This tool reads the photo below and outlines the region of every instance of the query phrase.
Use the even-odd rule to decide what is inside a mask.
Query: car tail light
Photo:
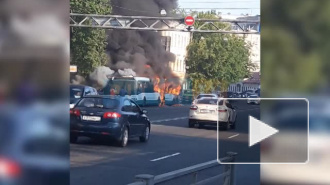
[[[197,110],[199,108],[195,105],[194,105],[190,107],[190,110]]]
[[[227,109],[219,109],[218,112],[227,112]]]
[[[21,168],[20,165],[13,161],[7,159],[1,158],[0,159],[0,178],[2,177],[6,178],[10,177],[9,178],[17,177],[19,176],[21,172]]]
[[[114,112],[106,112],[105,114],[104,112],[103,118],[120,118],[121,116],[121,114]]]
[[[70,113],[70,114],[74,115],[79,116],[81,115],[79,110],[72,110],[71,108]]]

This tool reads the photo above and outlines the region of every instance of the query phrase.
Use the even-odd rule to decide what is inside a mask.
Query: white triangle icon
[[[250,147],[275,134],[279,131],[278,130],[270,126],[255,118],[251,116],[249,116],[249,147]]]

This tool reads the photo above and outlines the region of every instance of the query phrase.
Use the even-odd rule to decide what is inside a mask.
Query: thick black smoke
[[[175,61],[175,55],[165,50],[165,47],[162,45],[160,33],[151,31],[119,30],[109,30],[108,44],[109,42],[107,49],[111,57],[110,67],[115,70],[129,68],[133,69],[138,76],[146,76],[151,78],[158,76],[163,79],[170,79],[179,83],[179,78],[174,76],[169,66],[170,61]],[[113,14],[119,15],[136,16],[148,16],[159,17],[162,9],[166,10],[168,16],[172,16],[171,14],[176,7],[177,9],[177,0],[112,0],[111,3],[113,10]],[[135,26],[140,26],[138,22]]]

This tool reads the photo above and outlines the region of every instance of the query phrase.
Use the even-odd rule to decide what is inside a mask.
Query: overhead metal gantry
[[[260,21],[251,20],[223,19],[195,19],[195,23],[196,27],[189,27],[184,24],[184,18],[166,17],[157,17],[135,16],[109,15],[80,14],[75,13],[70,13],[70,27],[82,27],[124,30],[164,31],[175,31],[190,32],[211,33],[234,34],[259,34]],[[221,28],[214,23],[228,23],[227,27]]]

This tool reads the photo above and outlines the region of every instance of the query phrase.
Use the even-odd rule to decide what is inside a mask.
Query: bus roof
[[[150,79],[145,77],[134,77],[135,80],[140,81],[150,81]]]
[[[121,79],[120,80],[126,79],[140,81],[150,81],[150,79],[145,77],[140,77],[126,76],[127,77],[124,76],[122,77],[113,77],[112,79],[114,80],[119,79],[117,80]]]

